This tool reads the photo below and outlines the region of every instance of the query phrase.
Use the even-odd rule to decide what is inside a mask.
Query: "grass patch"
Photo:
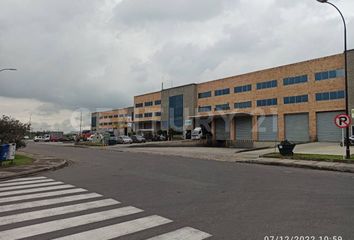
[[[7,167],[14,166],[27,165],[32,163],[33,161],[33,159],[29,157],[23,155],[17,154],[16,153],[15,159],[12,161],[2,161],[0,167]]]
[[[279,153],[275,153],[277,152],[273,153],[264,154],[262,157],[271,158],[277,158],[288,159],[301,160],[320,161],[333,162],[350,163],[354,163],[354,155],[352,155],[350,160],[343,159],[343,156],[339,155],[334,155],[314,154],[296,154],[296,153],[292,156],[283,156]]]

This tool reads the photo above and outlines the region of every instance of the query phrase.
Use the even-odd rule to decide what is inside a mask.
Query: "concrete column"
[[[211,122],[211,126],[212,140],[215,141],[216,139],[216,128],[215,119],[213,118]]]
[[[235,120],[234,116],[231,116],[229,120],[230,124],[230,140],[232,141],[236,140],[236,127]]]
[[[258,141],[258,127],[257,116],[254,115],[252,118],[252,140],[254,141]]]
[[[285,123],[284,114],[278,114],[278,137],[279,141],[281,141],[285,140],[286,135],[285,132]]]
[[[312,142],[317,141],[317,116],[315,111],[310,111],[309,114],[309,131],[310,141]]]

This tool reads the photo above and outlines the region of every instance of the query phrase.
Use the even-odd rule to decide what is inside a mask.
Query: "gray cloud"
[[[337,53],[342,51],[342,26],[338,14],[329,6],[312,1],[272,0],[257,1],[237,0],[184,0],[176,1],[154,0],[105,0],[79,1],[59,0],[2,0],[0,6],[0,67],[17,67],[17,72],[1,72],[0,77],[0,96],[16,99],[24,99],[22,104],[26,105],[26,99],[34,99],[40,102],[30,111],[40,116],[49,115],[58,118],[50,124],[60,124],[70,118],[70,113],[59,115],[64,119],[58,119],[59,112],[73,110],[82,107],[94,110],[98,108],[116,108],[131,105],[134,95],[160,89],[162,80],[168,87],[173,80],[173,86],[193,82],[200,82],[275,66]],[[336,4],[342,9],[348,23],[349,48],[353,48],[354,31],[352,31],[354,2],[337,0]],[[4,107],[0,113],[17,114],[9,107]]]

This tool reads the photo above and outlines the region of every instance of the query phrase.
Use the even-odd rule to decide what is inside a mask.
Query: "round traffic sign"
[[[334,121],[337,127],[342,128],[348,128],[351,124],[352,120],[351,120],[350,116],[349,116],[345,114],[340,114],[335,117]]]

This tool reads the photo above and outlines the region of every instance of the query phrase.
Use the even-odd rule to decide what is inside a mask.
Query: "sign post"
[[[340,114],[335,117],[334,121],[337,127],[341,128],[342,130],[342,136],[343,144],[345,147],[345,156],[349,155],[349,159],[350,157],[350,148],[349,139],[345,139],[344,134],[344,129],[349,128],[352,122],[351,117],[345,114]]]

